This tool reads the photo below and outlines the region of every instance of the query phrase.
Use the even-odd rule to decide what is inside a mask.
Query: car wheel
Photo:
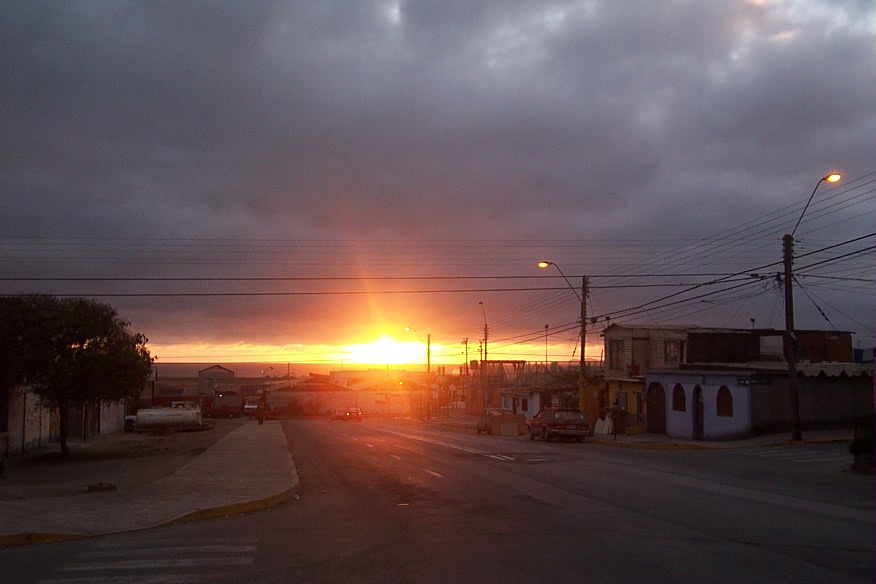
[[[535,440],[535,434],[531,428],[529,431],[529,436],[530,440]]]
[[[544,441],[549,442],[551,439],[550,435],[548,431],[547,427],[543,427],[542,432],[543,437]]]
[[[478,428],[477,426],[476,431],[479,436],[482,432],[479,426]]]

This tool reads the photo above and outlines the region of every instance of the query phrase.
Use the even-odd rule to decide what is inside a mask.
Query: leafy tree
[[[147,340],[142,334],[129,332],[130,323],[121,319],[111,306],[86,299],[60,299],[48,296],[23,296],[22,327],[17,338],[21,345],[9,351],[18,357],[16,370],[10,375],[10,379],[17,377],[28,383],[36,394],[48,403],[59,407],[61,446],[63,455],[69,455],[67,441],[69,408],[104,401],[114,401],[137,396],[151,369],[152,359],[146,346]]]
[[[44,363],[50,362],[51,358],[48,341],[41,332],[44,328],[43,322],[47,315],[55,306],[56,302],[53,297],[35,295],[30,296],[0,297],[0,411],[5,411],[14,389],[24,382]]]

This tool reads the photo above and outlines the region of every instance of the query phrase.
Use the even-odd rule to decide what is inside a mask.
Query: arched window
[[[726,386],[722,386],[718,391],[716,400],[717,410],[717,417],[733,417],[733,400],[731,391]]]
[[[673,390],[673,410],[682,412],[686,411],[686,398],[684,389],[681,384],[676,384]]]

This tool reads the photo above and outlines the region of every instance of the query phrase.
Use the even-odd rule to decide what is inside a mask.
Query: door
[[[654,383],[648,387],[646,400],[647,404],[646,415],[647,420],[646,425],[647,432],[664,434],[666,431],[666,401],[664,387],[660,384]]]
[[[704,440],[704,411],[702,390],[699,385],[694,387],[693,394],[693,437],[697,440]]]

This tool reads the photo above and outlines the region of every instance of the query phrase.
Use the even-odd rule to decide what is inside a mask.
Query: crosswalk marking
[[[185,584],[210,580],[210,572],[240,566],[252,566],[255,562],[255,554],[258,548],[257,540],[250,538],[231,540],[226,538],[212,543],[193,545],[188,541],[163,540],[145,548],[138,544],[128,543],[110,543],[82,553],[66,564],[56,568],[49,578],[41,580],[41,584],[75,584],[81,582],[97,584],[164,584],[172,582]]]
[[[88,584],[186,584],[199,582],[201,578],[195,575],[167,574],[169,575],[147,576],[122,576],[100,577],[89,577],[87,580]],[[79,579],[47,579],[39,581],[42,584],[75,584],[84,580]]]
[[[124,560],[85,564],[79,564],[62,568],[65,571],[89,571],[131,569],[148,569],[174,567],[221,566],[229,566],[250,565],[254,562],[254,558],[248,557],[235,557],[227,558],[204,557],[200,558],[160,559],[138,560]]]
[[[187,553],[241,553],[256,552],[257,546],[251,545],[218,545],[216,546],[204,545],[192,546],[171,547],[144,549],[108,549],[83,553],[78,557],[85,558],[103,558],[124,557],[147,556],[163,553],[172,553],[176,554]]]

